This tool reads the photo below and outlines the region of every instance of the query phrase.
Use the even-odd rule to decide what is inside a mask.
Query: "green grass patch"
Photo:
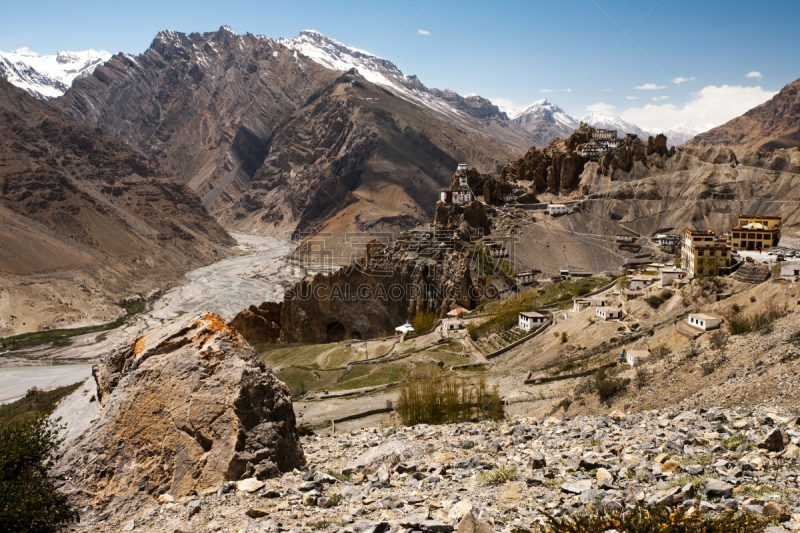
[[[407,372],[406,368],[398,365],[387,364],[385,365],[363,365],[369,366],[372,370],[365,375],[336,384],[328,389],[333,391],[338,390],[342,390],[355,389],[380,385],[396,382],[401,380],[406,376]]]
[[[58,401],[70,394],[79,388],[83,382],[79,382],[74,384],[39,393],[35,395],[25,397],[11,403],[0,405],[0,423],[5,424],[34,418],[40,413],[49,413],[54,409]]]
[[[479,481],[483,484],[501,484],[516,479],[518,475],[517,468],[518,467],[513,466],[509,467],[498,467],[482,473],[479,477]]]

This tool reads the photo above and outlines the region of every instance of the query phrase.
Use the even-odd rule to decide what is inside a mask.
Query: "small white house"
[[[534,272],[525,272],[516,274],[516,278],[518,283],[523,284],[529,284],[535,282],[535,276]]]
[[[660,246],[673,246],[678,244],[679,239],[677,235],[657,234],[653,239],[654,242]]]
[[[632,366],[646,362],[650,356],[649,350],[626,350],[626,360],[629,365]]]
[[[443,322],[443,326],[445,331],[455,331],[460,330],[464,328],[464,324],[460,320],[452,319],[444,319]]]
[[[466,172],[468,169],[468,165],[466,164],[458,164],[457,169],[458,172]]]
[[[607,306],[610,300],[607,298],[602,296],[599,296],[591,298],[588,300],[590,303],[591,307],[603,307]]]
[[[693,314],[689,314],[687,321],[690,326],[701,330],[706,331],[719,328],[724,319],[722,319],[714,316],[701,313],[695,313]]]
[[[607,320],[618,319],[621,317],[621,309],[614,307],[602,306],[604,307],[596,307],[596,316],[603,320]]]
[[[531,331],[535,330],[544,325],[547,321],[547,317],[537,312],[519,312],[519,327],[524,330]]]
[[[568,213],[568,207],[564,204],[548,204],[548,210],[550,215],[552,216],[556,215],[560,215]]]
[[[676,281],[681,280],[685,276],[685,272],[681,270],[675,269],[665,269],[660,272],[661,280],[661,286],[664,287],[672,286]]]

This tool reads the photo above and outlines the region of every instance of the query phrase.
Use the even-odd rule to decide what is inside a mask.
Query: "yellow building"
[[[733,250],[765,250],[778,245],[780,238],[780,230],[781,216],[777,215],[773,216],[760,214],[752,216],[746,216],[740,213],[738,219],[738,225],[732,226],[731,233],[731,243]]]
[[[705,230],[686,228],[681,251],[681,267],[694,275],[703,274],[715,274],[720,270],[730,267],[732,250],[727,244],[725,238],[718,236],[714,230],[710,229]]]

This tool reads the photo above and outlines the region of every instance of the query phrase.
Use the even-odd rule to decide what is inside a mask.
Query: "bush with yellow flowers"
[[[574,515],[562,518],[549,517],[539,527],[540,533],[602,533],[614,529],[620,533],[754,533],[763,531],[770,521],[764,517],[732,512],[708,514],[696,513],[688,514],[684,511],[661,507],[646,508],[639,507],[629,511],[614,510],[584,515]],[[517,530],[513,533],[524,533],[524,530]]]

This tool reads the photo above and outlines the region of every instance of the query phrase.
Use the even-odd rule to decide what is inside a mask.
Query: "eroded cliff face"
[[[304,466],[305,459],[299,443],[289,390],[257,357],[242,337],[215,315],[202,313],[171,320],[122,345],[106,357],[105,362],[93,368],[98,398],[102,405],[94,420],[77,436],[72,436],[52,472],[81,511],[81,523],[90,523],[140,508],[166,492],[174,497],[196,494],[201,496],[213,493],[226,481],[252,477],[266,478]]]
[[[455,307],[475,308],[482,292],[472,276],[466,256],[457,252],[443,252],[440,259],[417,260],[412,252],[400,249],[391,249],[381,253],[380,257],[369,255],[358,263],[329,275],[321,274],[303,280],[285,294],[281,315],[281,342],[288,343],[328,342],[341,340],[345,335],[357,338],[368,338],[394,334],[394,328],[413,318],[418,313],[433,313],[439,318]]]
[[[453,308],[462,307],[471,309],[496,297],[497,291],[487,290],[485,273],[476,268],[472,244],[491,233],[491,222],[480,202],[474,201],[466,206],[438,203],[433,227],[403,235],[393,244],[386,246],[374,240],[366,246],[366,255],[358,261],[331,274],[320,273],[305,278],[285,293],[283,302],[264,304],[244,310],[231,323],[250,343],[313,343],[338,341],[347,336],[353,338],[369,338],[394,334],[394,328],[421,313],[429,313],[442,318]]]

